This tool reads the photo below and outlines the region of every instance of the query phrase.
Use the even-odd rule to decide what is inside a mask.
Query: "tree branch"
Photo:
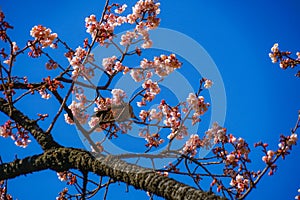
[[[41,146],[43,150],[44,150],[61,147],[57,142],[55,142],[51,134],[46,134],[38,125],[36,121],[30,119],[25,115],[13,106],[11,107],[11,111],[8,103],[5,99],[1,98],[0,99],[0,111],[1,111],[13,120],[17,122],[19,124],[25,129],[31,133],[31,134]]]
[[[58,172],[65,171],[72,169],[77,169],[83,171],[87,171],[92,172],[100,176],[107,176],[116,181],[120,181],[133,186],[137,189],[141,189],[165,198],[172,200],[188,200],[205,199],[209,200],[216,199],[223,199],[212,193],[204,192],[179,182],[171,178],[160,175],[151,169],[139,167],[139,166],[127,163],[121,160],[116,159],[111,156],[102,156],[96,158],[89,152],[83,150],[70,148],[59,148],[55,149],[51,149],[46,151],[42,154],[27,157],[21,160],[18,159],[10,163],[0,164],[0,180],[11,179],[21,175],[23,175],[47,169],[51,169]]]

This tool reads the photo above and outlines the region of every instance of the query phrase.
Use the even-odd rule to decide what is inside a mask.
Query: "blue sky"
[[[296,71],[290,70],[282,71],[278,65],[272,64],[268,56],[270,49],[275,42],[279,43],[281,49],[295,52],[300,49],[299,37],[300,31],[298,26],[300,1],[295,0],[287,1],[263,1],[253,0],[235,1],[231,0],[227,1],[216,0],[212,1],[193,0],[189,1],[176,1],[166,0],[161,3],[161,27],[178,31],[192,38],[204,47],[216,64],[224,82],[227,99],[227,109],[225,125],[229,132],[246,139],[250,145],[261,140],[269,143],[271,147],[276,148],[280,133],[287,134],[294,125],[299,107],[300,93],[296,92],[300,82],[294,75]],[[39,24],[49,27],[72,46],[76,48],[87,35],[84,26],[84,18],[92,14],[100,15],[103,5],[103,1],[41,1],[33,0],[23,1],[19,0],[14,3],[4,0],[0,6],[6,15],[7,20],[15,27],[11,34],[15,41],[21,46],[30,38],[29,32],[32,26]],[[291,155],[283,162],[278,162],[278,170],[274,176],[264,178],[253,192],[249,195],[248,199],[293,199],[300,187],[300,183],[297,179],[300,175],[299,167],[300,159],[298,155],[300,147],[296,146]],[[42,194],[44,199],[53,199],[64,185],[56,180],[56,173],[41,172],[11,181],[9,189],[13,195],[19,199],[38,199]],[[42,150],[31,145],[25,150],[21,151],[13,145],[11,141],[0,138],[0,145],[3,149],[1,155],[4,161],[12,160],[16,152],[19,158]],[[71,132],[75,130],[61,122],[54,137],[65,145],[79,147],[83,146],[77,134],[61,134],[65,132]],[[23,63],[16,66],[16,74],[30,74],[39,81],[40,75],[40,67],[44,68],[43,62],[30,62],[24,58]],[[144,193],[138,192],[123,193],[125,186],[113,187],[113,191],[109,193],[108,199],[118,199],[118,195],[122,194],[127,199],[145,198]],[[254,169],[262,165],[260,151],[256,150],[252,152]],[[29,107],[24,109],[33,117],[39,109]],[[126,2],[130,8],[135,1],[131,0]],[[55,112],[50,108],[43,108],[49,112]],[[0,114],[1,123],[6,119]],[[31,105],[41,100],[32,100]],[[121,190],[115,194],[114,190]],[[126,1],[118,1],[122,3]]]

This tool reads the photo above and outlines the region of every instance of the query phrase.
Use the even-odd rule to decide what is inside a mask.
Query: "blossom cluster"
[[[171,128],[171,133],[166,137],[170,140],[174,138],[179,139],[183,139],[185,135],[186,136],[188,135],[187,128],[181,121],[181,115],[180,111],[179,106],[170,107],[163,99],[158,107],[161,111],[164,117],[163,124]]]
[[[218,123],[214,122],[211,128],[206,131],[205,134],[203,141],[203,143],[204,147],[209,148],[210,148],[212,144],[216,144],[220,142],[222,143],[223,142],[224,144],[227,140],[226,129],[220,126]]]
[[[42,48],[44,48],[50,46],[51,46],[56,38],[57,38],[57,34],[56,33],[52,33],[51,29],[45,27],[41,25],[38,25],[33,27],[30,32],[30,35],[35,38],[35,40],[39,42],[42,46]]]
[[[298,137],[296,133],[292,132],[292,134],[288,136],[281,135],[280,138],[280,144],[279,142],[278,147],[279,147],[276,153],[284,158],[284,157],[290,153],[290,150],[292,150],[292,147],[297,144]]]
[[[41,88],[43,89],[39,89],[38,91],[41,96],[41,98],[46,99],[46,100],[50,99],[51,95],[47,92],[48,91],[44,89],[46,88]]]
[[[152,121],[155,121],[154,124],[157,125],[161,124],[164,128],[168,128],[171,132],[169,133],[167,137],[169,140],[173,140],[174,138],[179,139],[183,139],[185,135],[186,136],[188,135],[187,128],[182,122],[179,106],[178,105],[173,107],[169,106],[163,99],[159,105],[158,104],[158,109],[153,108],[147,111],[148,110],[141,110],[139,114],[139,118],[140,118],[142,122],[149,123]],[[145,129],[141,129],[140,134],[143,137],[147,140],[148,144],[147,146],[154,146],[156,147],[164,141],[160,139],[158,133],[152,134],[151,135],[148,128],[143,128]],[[157,129],[160,130],[160,128]]]
[[[10,120],[9,120],[2,126],[0,126],[0,136],[5,138],[10,137],[14,142],[15,140],[15,145],[24,148],[26,148],[31,141],[29,138],[29,132],[25,130],[22,126],[16,123],[14,123]],[[13,130],[17,130],[16,131],[14,134]]]
[[[118,61],[116,56],[111,56],[113,57],[104,58],[102,61],[102,66],[104,67],[105,73],[106,71],[109,75],[113,75],[115,72],[119,72],[124,70],[124,74],[125,73],[129,70],[127,66],[126,68],[120,61]]]
[[[228,141],[228,139],[226,133],[226,129],[218,125],[219,124],[215,122],[214,124],[213,122],[212,128],[208,129],[205,133],[204,137],[201,139],[198,134],[192,134],[189,139],[185,144],[183,147],[182,153],[185,154],[190,154],[191,157],[194,157],[196,155],[197,151],[197,149],[204,147],[204,148],[208,149],[214,144],[216,144],[220,142],[223,143],[227,141]]]
[[[91,34],[92,38],[94,39],[102,45],[104,45],[104,41],[107,39],[112,39],[114,28],[114,27],[107,23],[105,24],[98,22],[95,15],[91,15],[85,19],[86,27],[87,28],[86,32],[90,34]],[[110,19],[109,21],[111,21]]]
[[[94,55],[90,53],[89,55],[86,50],[80,47],[78,47],[77,49],[76,47],[75,53],[71,52],[67,54],[66,55],[69,61],[71,66],[73,67],[72,76],[73,80],[75,80],[80,76],[84,78],[84,80],[90,79],[94,77],[94,70],[90,67],[85,66],[83,62],[84,60],[92,62],[94,61]]]
[[[126,97],[126,93],[121,89],[114,89],[111,91],[112,97],[112,104],[117,105],[119,105],[123,103],[124,101],[122,100]]]
[[[159,56],[161,57],[154,57],[153,61],[146,60],[148,59],[143,59],[140,64],[140,68],[137,68],[131,69],[130,76],[137,82],[144,80],[144,82],[142,86],[145,90],[145,94],[143,94],[143,97],[141,102],[137,102],[137,103],[139,107],[147,105],[146,104],[146,102],[150,102],[154,99],[156,95],[160,93],[160,89],[157,81],[152,81],[153,72],[160,77],[166,76],[168,75],[176,69],[181,67],[181,63],[178,60],[174,54],[172,54],[168,56],[164,55]]]
[[[103,21],[98,21],[95,15],[89,15],[91,16],[85,18],[86,28],[87,28],[86,32],[90,34],[91,34],[92,38],[97,40],[95,41],[100,43],[98,44],[104,45],[107,39],[111,40],[112,39],[114,34],[113,33],[116,26],[119,26],[127,21],[126,17],[122,16],[118,16],[112,13],[107,13],[109,14],[105,14],[102,20]],[[121,13],[121,10],[125,11],[126,6],[122,6],[120,10],[119,8],[119,13]]]
[[[139,0],[133,8],[132,6],[132,14],[129,16],[132,16],[127,18],[136,19],[134,20],[133,20],[129,23],[134,23],[138,18],[142,18],[144,14],[144,13],[148,13],[149,16],[153,16],[156,17],[160,12],[160,8],[159,10],[160,3],[156,3],[152,0],[144,0],[146,1],[141,0],[140,1]]]
[[[120,45],[124,46],[128,46],[128,45],[132,44],[133,40],[138,39],[139,35],[134,31],[127,31],[126,33],[121,36],[121,40]]]
[[[140,119],[144,122],[148,119],[149,121],[156,120],[158,121],[156,122],[160,122],[162,120],[163,116],[162,112],[158,111],[156,110],[158,109],[156,109],[152,108],[154,109],[149,110],[151,111],[141,110],[139,115]]]
[[[68,185],[72,185],[76,183],[77,183],[77,179],[75,175],[74,175],[70,172],[64,171],[66,172],[58,172],[57,175],[59,180],[62,181],[68,181],[67,183]]]
[[[242,138],[235,138],[232,134],[226,135],[226,130],[223,129],[224,133],[222,133],[223,137],[223,140],[218,141],[224,144],[228,143],[231,144],[234,148],[234,150],[229,153],[227,152],[229,151],[221,148],[215,148],[213,151],[217,156],[222,158],[225,164],[230,170],[226,172],[230,174],[231,168],[231,166],[233,170],[241,162],[250,162],[249,157],[250,150],[248,145],[244,139]]]
[[[225,165],[223,170],[225,175],[231,177],[230,186],[232,186],[231,191],[236,191],[236,197],[240,197],[243,192],[250,187],[250,176],[256,177],[260,172],[249,171],[246,166],[246,163],[249,163],[250,161],[249,157],[250,149],[246,141],[242,138],[237,138],[230,134],[226,134],[227,130],[219,126],[218,124],[214,123],[212,128],[207,131],[205,136],[211,139],[217,146],[213,148],[213,152]],[[218,190],[220,189],[221,185],[220,184]],[[202,140],[205,141],[205,138]],[[233,149],[230,151],[229,149]]]
[[[113,11],[118,14],[122,14],[125,10],[127,7],[127,5],[125,4],[121,5],[123,6],[118,5],[118,8]]]
[[[236,188],[237,188],[239,194],[240,193],[242,192],[249,187],[249,179],[246,178],[239,174],[235,177],[235,178],[231,180],[230,185]]]
[[[103,130],[101,126],[98,126],[100,122],[100,118],[95,116],[92,116],[90,120],[88,122],[89,127],[94,129],[94,131],[99,132],[101,132]],[[105,128],[108,126],[103,127]]]
[[[135,31],[139,33],[138,34],[142,36],[144,42],[142,42],[144,43],[140,46],[145,49],[150,48],[152,47],[153,43],[151,39],[150,40],[150,36],[147,28],[144,27],[146,27],[145,23],[141,22],[136,26]]]
[[[198,96],[194,93],[190,93],[187,99],[186,100],[188,104],[188,109],[186,111],[190,109],[193,111],[192,122],[194,124],[200,121],[200,119],[199,117],[205,113],[210,105],[210,104],[205,102],[205,100],[203,96]]]
[[[51,79],[49,76],[45,78],[43,78],[43,81],[45,84],[41,86],[38,90],[39,93],[43,99],[48,99],[52,96],[47,92],[46,88],[47,89],[51,91],[56,91],[58,87],[60,88],[64,88],[64,87],[61,83],[61,82],[55,79]],[[29,87],[33,94],[34,91],[33,86],[29,84],[28,85],[28,89]]]
[[[7,186],[6,181],[2,180],[0,180],[0,196],[2,199],[9,200],[13,200],[13,197],[9,194],[7,192]]]
[[[280,143],[278,145],[280,149],[289,149],[294,145],[295,145],[298,139],[298,138],[296,133],[293,133],[289,136],[285,138],[287,139],[282,139]]]
[[[161,3],[155,3],[155,1],[153,0],[141,0],[137,2],[133,8],[132,6],[132,14],[130,14],[127,16],[128,22],[132,24],[136,23],[138,19],[144,20],[142,19],[145,18],[145,14],[148,14],[146,23],[145,24],[148,29],[152,29],[156,28],[159,25],[160,19],[156,17],[158,16],[156,15],[160,14],[160,8],[159,10],[160,4]]]
[[[144,58],[140,63],[140,68],[131,69],[130,76],[137,82],[139,82],[145,79],[150,79],[153,75],[152,71],[157,75],[160,77],[164,77],[168,75],[176,69],[180,68],[182,64],[178,59],[177,59],[175,54],[171,54],[168,56],[163,54],[159,57],[154,57],[154,61],[150,61]]]
[[[75,97],[77,101],[73,100],[71,104],[68,107],[71,111],[73,115],[73,119],[66,113],[65,115],[64,113],[65,121],[69,124],[74,124],[74,120],[81,124],[85,124],[87,121],[90,115],[86,114],[86,108],[85,106],[87,102],[87,99],[84,93],[84,92],[83,88],[79,87],[74,87],[73,90]]]
[[[85,19],[86,27],[87,28],[86,32],[90,34],[95,41],[100,43],[101,45],[108,44],[108,41],[113,39],[114,35],[114,31],[116,27],[126,23],[137,25],[132,32],[128,32],[122,35],[120,45],[127,46],[133,43],[133,40],[138,39],[141,35],[144,42],[143,41],[142,48],[149,48],[152,46],[152,42],[150,39],[148,31],[157,28],[161,20],[157,16],[160,12],[159,8],[160,4],[155,2],[154,0],[139,0],[132,9],[132,12],[126,16],[120,16],[126,10],[127,6],[126,4],[121,5],[117,4],[113,4],[112,6],[108,6],[108,11],[101,20],[97,20],[96,15],[91,15]],[[115,13],[109,12],[113,6],[116,6]]]
[[[270,161],[272,161],[275,154],[275,152],[271,150],[268,150],[266,155],[262,157],[262,161],[268,164],[272,162]]]
[[[190,154],[191,157],[194,157],[195,156],[197,152],[197,148],[201,147],[202,146],[202,142],[201,139],[200,139],[198,134],[192,134],[188,140],[185,144],[182,151],[183,154]]]
[[[271,49],[271,53],[270,51],[269,56],[270,57],[273,63],[278,63],[276,62],[280,61],[280,68],[285,69],[289,68],[287,67],[293,68],[300,63],[300,52],[298,52],[296,53],[297,57],[298,58],[294,59],[290,57],[291,53],[292,52],[286,51],[281,51],[280,52],[278,43],[275,43]]]
[[[273,163],[274,157],[279,155],[283,157],[288,154],[289,154],[289,150],[293,149],[292,148],[292,146],[296,145],[298,138],[296,133],[293,133],[289,136],[280,135],[280,142],[278,145],[278,150],[275,151],[271,150],[267,150],[268,144],[266,143],[259,142],[255,144],[255,148],[259,146],[263,148],[263,152],[266,154],[262,157],[262,161],[271,166],[273,166]],[[273,174],[272,169],[271,172],[268,174],[271,175]],[[274,167],[272,168],[275,168],[275,164]]]
[[[13,54],[17,54],[16,53],[19,49],[19,48],[16,43],[17,42],[11,42],[11,55],[10,55],[8,56],[4,51],[4,47],[2,50],[1,48],[0,56],[1,54],[3,58],[7,58],[2,62],[5,64],[9,65],[13,65],[13,60],[14,62],[16,58],[12,56]]]
[[[184,123],[185,123],[186,117],[182,118],[181,111],[179,105],[172,107],[167,104],[163,99],[157,109],[152,109],[148,111],[142,109],[139,114],[139,118],[144,122],[148,121],[157,120],[156,124],[158,124],[162,121],[163,125],[164,125],[172,130],[167,137],[167,138],[171,140],[175,138],[178,139],[182,139],[188,135],[188,130]],[[197,134],[191,136],[189,140],[188,140],[183,148],[183,153],[186,154],[191,153],[192,157],[197,153],[196,149],[200,147],[200,146],[204,146],[208,148],[212,145],[211,140],[215,140],[215,144],[216,143],[221,140],[226,131],[227,130],[219,126],[215,123],[212,129],[208,130],[206,137],[204,137],[202,141]],[[188,97],[187,101],[191,108],[195,110],[199,110],[199,103],[194,104],[194,99]],[[143,85],[144,89],[150,87],[153,82],[149,78]],[[203,101],[200,101],[200,108],[202,107],[204,100],[200,98]],[[182,110],[188,115],[186,107]],[[157,87],[154,87],[155,91],[159,91]],[[198,98],[196,98],[195,102],[198,102]],[[148,84],[148,87],[144,86]]]
[[[238,161],[239,161],[235,154],[233,153],[231,153],[227,155],[226,156],[225,164],[228,165],[237,166]]]
[[[97,99],[96,99],[95,103],[97,107],[94,108],[94,112],[100,111],[102,110],[106,110],[110,108],[112,104],[112,99],[110,98],[99,98]]]
[[[153,82],[151,79],[147,79],[142,85],[142,86],[145,90],[145,94],[144,92],[142,100],[141,102],[137,102],[137,104],[139,107],[147,105],[146,104],[146,102],[151,102],[155,97],[157,95],[160,93],[160,89],[158,84],[157,82]]]
[[[60,192],[58,197],[56,197],[56,200],[66,200],[67,198],[66,197],[68,193],[68,188],[65,188]]]
[[[169,56],[163,55],[162,55],[159,57],[155,57],[154,60],[155,72],[158,76],[163,77],[168,75],[176,69],[180,68],[182,64],[182,63],[178,61],[175,54],[170,54]]]
[[[149,148],[149,149],[153,147],[157,147],[164,142],[163,138],[162,140],[159,133],[155,133],[151,134],[147,131],[146,130],[145,128],[144,130],[139,133],[139,136],[144,138],[144,139],[148,142],[144,145]],[[146,133],[143,133],[144,132]]]
[[[278,59],[278,56],[280,56],[279,46],[278,43],[276,43],[272,46],[271,51],[271,53],[269,53],[269,56],[274,64],[275,63],[278,61],[277,57]]]
[[[122,37],[121,45],[127,45],[131,44],[133,39],[137,39],[139,34],[140,35],[142,36],[143,40],[142,48],[149,48],[152,46],[152,42],[149,36],[149,35],[148,31],[157,28],[160,22],[160,20],[157,16],[160,12],[160,3],[156,3],[152,0],[141,0],[136,3],[134,7],[132,7],[132,13],[128,15],[127,16],[126,18],[128,23],[133,24],[137,24],[133,32],[124,34]]]
[[[260,172],[249,172],[247,168],[245,167],[245,163],[249,163],[250,161],[248,157],[250,150],[247,144],[244,139],[235,137],[231,134],[226,134],[227,130],[215,122],[210,129],[207,130],[203,138],[200,138],[198,134],[192,134],[188,140],[183,147],[181,153],[187,155],[191,158],[195,157],[198,149],[203,148],[210,148],[213,144],[218,145],[212,150],[217,159],[219,164],[224,163],[224,167],[223,171],[225,176],[231,177],[230,186],[233,187],[229,190],[236,192],[238,198],[246,189],[250,187],[250,179],[249,177],[251,173],[254,178]],[[211,186],[218,184],[218,192],[225,186],[221,182],[216,179],[214,179]],[[232,151],[229,150],[231,146]]]
[[[283,158],[290,153],[289,151],[291,150],[294,145],[296,145],[298,139],[296,133],[293,133],[289,136],[280,135],[280,142],[278,145],[278,149],[275,151],[271,150],[267,150],[268,144],[266,143],[259,142],[255,144],[255,147],[262,147],[263,151],[265,155],[263,156],[262,157],[262,161],[267,164],[270,168],[268,175],[273,175],[277,167],[277,166],[274,161],[280,156]]]
[[[72,101],[72,103],[67,107],[72,111],[73,117],[73,118],[81,124],[85,124],[86,123],[89,116],[89,115],[85,113],[85,105],[80,102]],[[64,117],[65,117],[65,121],[69,124],[74,124],[74,120],[72,120],[68,114],[65,114]]]

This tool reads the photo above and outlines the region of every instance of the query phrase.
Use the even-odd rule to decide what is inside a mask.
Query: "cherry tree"
[[[206,94],[215,83],[207,77],[199,77],[197,91],[190,91],[183,101],[175,102],[164,93],[164,89],[161,85],[170,75],[185,65],[175,53],[165,53],[151,57],[147,54],[152,48],[151,31],[157,29],[160,23],[160,3],[153,0],[140,0],[134,5],[112,3],[107,0],[101,15],[90,15],[85,18],[85,29],[89,36],[76,47],[69,46],[67,42],[51,29],[43,25],[35,25],[30,32],[31,37],[25,45],[17,44],[10,34],[14,27],[6,20],[4,11],[0,13],[0,35],[2,44],[0,70],[1,85],[0,110],[6,117],[6,122],[0,126],[0,135],[4,138],[11,139],[19,148],[25,148],[29,145],[39,145],[43,151],[24,158],[17,158],[8,163],[0,162],[0,189],[1,199],[14,199],[7,188],[10,180],[26,174],[49,169],[58,174],[58,181],[65,181],[68,187],[62,189],[56,199],[90,199],[101,190],[105,200],[111,184],[122,182],[139,190],[144,190],[151,200],[155,195],[168,199],[244,199],[257,185],[266,174],[273,175],[277,168],[276,162],[290,153],[297,140],[297,131],[300,125],[300,113],[295,120],[295,126],[291,130],[289,135],[281,135],[277,149],[270,149],[267,142],[258,141],[253,147],[245,139],[231,133],[215,121],[205,133],[193,132],[192,127],[198,126],[211,107]],[[87,149],[65,146],[54,137],[56,128],[61,120],[76,128],[87,145]],[[48,75],[37,81],[32,80],[30,74],[20,76],[14,73],[14,68],[24,56],[29,57],[32,62],[42,62]],[[273,63],[279,62],[282,69],[295,68],[300,63],[300,52],[293,57],[291,52],[280,50],[278,44],[274,44],[269,55]],[[107,144],[113,141],[134,145],[134,141],[130,141],[124,136],[130,134],[144,139],[143,147],[134,152],[113,153]],[[47,113],[23,113],[25,102],[33,98],[41,98],[40,108],[56,103],[56,111],[52,116]],[[115,81],[124,75],[141,86],[131,94],[121,88],[115,87]],[[251,168],[251,151],[261,152],[261,160],[266,166],[259,170]],[[97,46],[104,49],[115,48],[119,55],[113,55],[100,59],[92,50]],[[197,155],[202,149],[211,150],[211,155],[200,157]],[[124,26],[129,27],[127,32],[121,35],[116,35],[117,29]],[[68,61],[67,65],[61,64],[62,58]],[[143,160],[148,162],[148,166],[142,165]],[[103,74],[100,80],[96,76]]]

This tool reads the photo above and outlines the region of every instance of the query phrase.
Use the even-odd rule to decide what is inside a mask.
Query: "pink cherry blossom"
[[[113,57],[104,58],[102,61],[102,66],[103,66],[105,71],[109,74],[111,75],[115,72],[114,68],[115,64],[115,62],[117,59],[117,57],[115,56],[111,56]]]
[[[31,29],[30,34],[33,37],[37,40],[38,40],[42,47],[43,48],[50,46],[57,37],[58,37],[56,33],[52,33],[51,29],[45,27],[41,25],[37,25],[39,26],[35,26]]]
[[[121,89],[113,89],[111,92],[112,96],[113,95],[112,99],[112,103],[116,105],[120,105],[123,101],[123,100],[126,96],[126,93]]]
[[[73,101],[72,101],[71,105],[68,106],[69,108],[72,112],[73,116],[76,120],[77,121],[81,124],[85,124],[86,123],[89,116],[89,115],[85,113],[85,111],[84,104]],[[65,114],[65,121],[69,124],[74,124],[74,121],[67,115],[69,114]]]
[[[149,116],[149,112],[144,110],[141,110],[139,114],[139,116],[142,121],[146,121],[147,117]]]
[[[89,128],[94,128],[94,127],[99,125],[100,119],[99,117],[91,117],[91,118],[88,123],[88,125],[91,127]],[[100,126],[94,129],[96,130],[93,131],[100,132],[103,130],[101,126]]]
[[[132,69],[130,72],[130,74],[132,78],[135,82],[139,82],[143,80],[144,79],[144,75],[142,70],[138,69]]]
[[[232,152],[230,155],[229,153],[226,157],[226,161],[225,162],[227,165],[232,164],[234,164],[236,162],[236,158],[234,154]]]
[[[134,32],[127,31],[126,33],[121,36],[121,40],[120,44],[124,46],[127,46],[131,44],[133,40],[138,38],[138,35]]]
[[[213,85],[213,82],[211,80],[207,79],[206,78],[204,86],[207,90],[208,89]]]
[[[116,9],[115,8],[115,13],[120,14],[122,14],[125,10],[127,7],[126,3],[125,5],[124,3],[123,5]]]
[[[40,89],[42,90],[39,90],[39,93],[43,99],[48,99],[52,96],[44,90]]]
[[[289,146],[295,145],[297,141],[298,137],[297,139],[297,134],[293,133],[293,135],[292,133],[287,143]]]
[[[161,121],[163,116],[162,113],[163,112],[160,112],[155,109],[151,109],[149,114],[150,118],[150,120],[154,120]]]
[[[16,53],[19,49],[19,48],[16,43],[17,42],[12,42],[12,53]]]
[[[271,150],[269,150],[268,152],[267,150],[267,155],[263,156],[262,159],[264,162],[268,164],[269,163],[272,161],[273,157],[275,154],[275,152]]]
[[[201,141],[198,135],[196,134],[192,134],[189,139],[185,144],[182,151],[183,154],[187,154],[190,153],[190,156],[193,157],[195,156],[197,152],[197,147],[198,149],[201,145]]]

